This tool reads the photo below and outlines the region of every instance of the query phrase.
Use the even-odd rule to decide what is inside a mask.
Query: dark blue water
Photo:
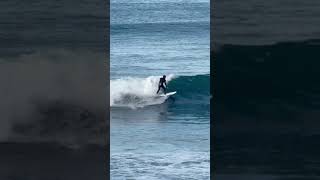
[[[213,128],[214,134],[214,152],[216,179],[221,180],[246,179],[319,179],[319,166],[320,159],[318,153],[320,147],[318,142],[319,134],[319,74],[319,40],[320,36],[319,15],[319,2],[311,1],[287,0],[267,0],[245,1],[229,0],[227,1],[216,1],[213,11],[212,41],[214,46],[211,53],[212,61],[212,67],[216,73],[212,82],[214,86],[213,110],[215,120]]]
[[[106,179],[105,161],[106,151],[105,141],[106,127],[106,83],[107,77],[105,71],[107,37],[103,38],[108,30],[106,6],[105,1],[92,0],[37,0],[23,1],[14,0],[0,2],[0,78],[1,85],[0,90],[0,112],[1,116],[0,123],[0,180],[18,179],[30,180],[43,179]]]
[[[110,87],[111,93],[110,97],[111,109],[111,179],[209,179],[210,166],[209,155],[210,127],[209,108],[209,74],[210,70],[209,53],[209,1],[135,1],[129,3],[115,0],[111,2],[111,82]],[[170,98],[164,97],[155,97],[159,78],[162,74],[167,74],[168,86],[168,91],[177,91],[177,94]]]

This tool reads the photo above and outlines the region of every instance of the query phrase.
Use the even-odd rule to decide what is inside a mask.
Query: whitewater
[[[112,80],[110,82],[110,107],[122,107],[139,108],[151,105],[160,104],[164,103],[168,97],[166,96],[158,96],[156,93],[158,86],[159,80],[161,76],[151,76],[144,78],[130,77],[126,77],[118,79]],[[172,73],[166,77],[167,83],[168,85],[175,76]]]

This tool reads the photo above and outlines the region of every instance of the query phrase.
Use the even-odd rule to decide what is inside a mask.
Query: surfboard
[[[172,92],[171,92],[164,94],[158,95],[164,97],[166,96],[170,96],[176,94],[176,91]]]

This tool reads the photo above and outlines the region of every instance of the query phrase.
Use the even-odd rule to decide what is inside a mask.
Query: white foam
[[[126,107],[135,108],[158,104],[162,104],[169,97],[161,97],[156,94],[158,88],[159,78],[162,76],[150,76],[146,78],[127,77],[114,80],[111,80],[110,85],[110,107]],[[167,83],[175,77],[171,74],[166,77]]]

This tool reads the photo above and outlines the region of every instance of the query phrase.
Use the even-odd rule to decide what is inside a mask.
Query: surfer
[[[160,78],[158,86],[157,95],[162,87],[163,90],[165,95],[166,93],[166,89],[167,85],[166,82],[166,78],[165,80],[166,76],[164,74],[162,78]]]

